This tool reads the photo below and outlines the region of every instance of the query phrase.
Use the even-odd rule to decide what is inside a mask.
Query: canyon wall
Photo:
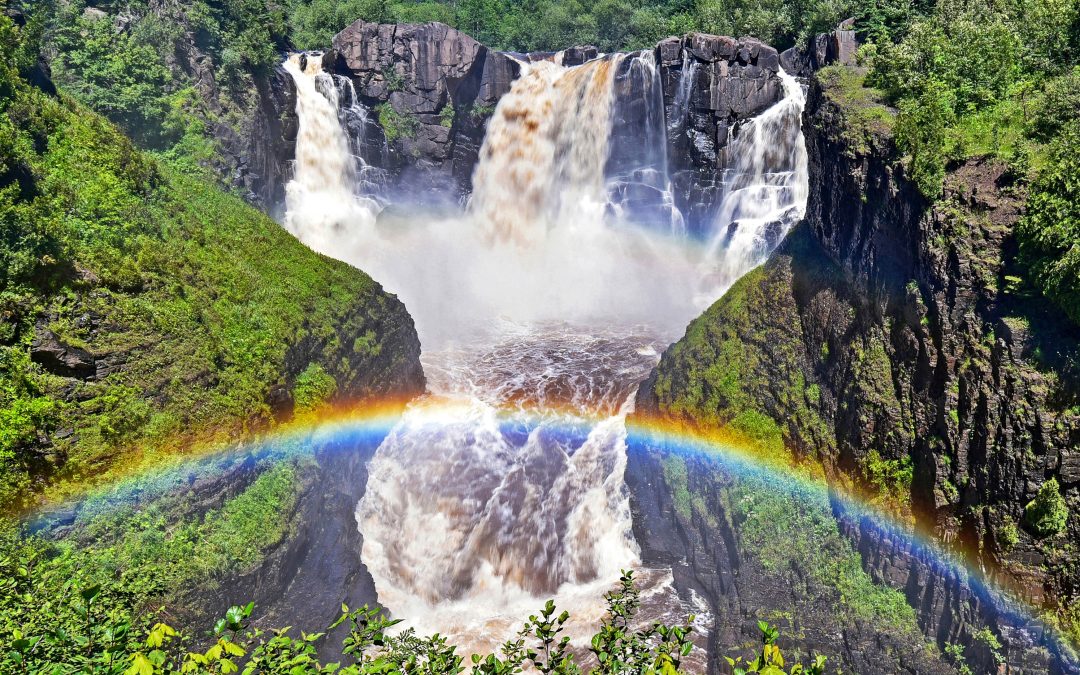
[[[950,169],[943,200],[929,205],[906,178],[890,134],[893,113],[862,86],[858,70],[834,67],[813,78],[803,121],[810,164],[810,194],[806,217],[768,263],[752,273],[690,326],[685,337],[670,348],[639,394],[639,408],[694,424],[736,424],[747,411],[772,420],[790,451],[821,463],[837,483],[864,488],[934,533],[935,539],[1034,604],[1069,608],[1080,586],[1073,550],[1080,537],[1080,520],[1071,516],[1064,531],[1047,533],[1034,526],[1031,503],[1042,486],[1053,477],[1073,514],[1080,499],[1076,358],[1080,332],[1042,299],[1024,291],[1010,266],[1014,250],[1012,228],[1022,211],[1024,192],[1002,166],[990,160],[971,160]],[[998,652],[1011,672],[1074,672],[1075,655],[1060,652],[1043,624],[1012,616],[975,595],[963,578],[946,576],[927,559],[839,514],[842,527],[874,577],[903,591],[917,611],[921,629],[943,649],[950,641],[976,645],[966,656],[981,673],[999,669],[991,649],[971,640],[981,624],[990,626],[1003,644]]]

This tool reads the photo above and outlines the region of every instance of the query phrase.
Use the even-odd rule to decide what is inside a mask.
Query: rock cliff
[[[692,423],[735,424],[747,410],[774,421],[788,449],[822,463],[835,482],[859,486],[934,532],[936,539],[1019,592],[1033,605],[1069,609],[1080,586],[1073,550],[1080,537],[1080,520],[1071,516],[1064,531],[1050,534],[1032,527],[1032,500],[1053,477],[1074,514],[1080,499],[1076,360],[1078,329],[1041,299],[1024,293],[1010,269],[1014,248],[1012,227],[1021,212],[1024,194],[1001,165],[972,159],[950,171],[943,200],[929,205],[905,178],[889,135],[892,113],[859,86],[858,72],[834,66],[813,79],[804,118],[810,169],[810,195],[806,217],[770,261],[747,277],[689,328],[686,336],[665,353],[656,372],[639,393],[639,406]],[[990,626],[1002,643],[1000,654],[1013,672],[1069,672],[1077,667],[1074,655],[1060,652],[1041,624],[1007,616],[975,599],[961,580],[941,575],[926,560],[841,518],[843,529],[860,551],[864,566],[876,578],[901,589],[918,612],[920,627],[942,647],[958,640],[970,645],[980,625]],[[968,659],[981,672],[998,669],[990,648],[969,650]]]
[[[461,32],[442,24],[376,24],[357,21],[336,35],[322,62],[325,70],[347,78],[352,87],[346,87],[340,103],[356,149],[368,165],[385,171],[389,191],[408,191],[410,201],[458,202],[471,192],[471,178],[483,140],[486,122],[521,71],[521,64],[545,58],[574,66],[603,56],[592,47],[574,47],[555,54],[517,54],[494,51]],[[774,104],[782,96],[779,55],[774,49],[754,39],[692,34],[662,41],[653,49],[621,57],[614,77],[613,150],[606,170],[609,175],[618,174],[628,200],[639,206],[649,202],[650,180],[641,176],[641,168],[661,172],[663,181],[671,181],[676,205],[692,223],[704,222],[716,201],[726,160],[722,152],[737,124]],[[273,104],[265,113],[271,146],[281,153],[274,160],[282,168],[293,158],[296,128],[295,99],[287,74],[275,74]],[[655,144],[660,158],[646,167],[628,166],[619,148],[640,149],[643,140]],[[655,139],[638,139],[638,135],[658,125]],[[271,176],[282,175],[285,169],[264,170]]]

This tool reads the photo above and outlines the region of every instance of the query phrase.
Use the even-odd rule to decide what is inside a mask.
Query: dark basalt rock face
[[[1080,591],[1075,548],[1080,539],[1080,473],[1077,469],[1080,330],[1044,300],[1012,289],[1013,230],[1025,197],[1002,166],[992,160],[971,160],[949,172],[942,201],[929,205],[906,178],[889,135],[860,127],[843,95],[813,81],[803,119],[810,167],[810,194],[806,217],[743,292],[743,308],[716,303],[668,353],[639,394],[639,406],[665,415],[693,387],[702,387],[702,401],[719,401],[717,409],[694,412],[724,419],[735,407],[693,364],[717,358],[722,346],[738,345],[745,365],[738,387],[753,409],[778,422],[788,447],[818,460],[842,482],[867,477],[872,451],[883,461],[910,460],[913,472],[909,495],[913,517],[943,545],[968,558],[974,567],[1014,588],[1032,605],[1071,606]],[[861,553],[864,567],[875,579],[904,591],[924,633],[943,648],[949,641],[969,646],[965,656],[976,673],[999,670],[991,651],[973,635],[984,624],[999,637],[1009,673],[1078,672],[1080,665],[1038,621],[1012,615],[977,593],[960,577],[916,551],[838,513],[842,528]],[[1056,477],[1071,513],[1065,532],[1044,538],[1025,527],[1025,507],[1050,477]]]
[[[800,77],[807,77],[820,68],[835,64],[850,66],[856,65],[856,54],[858,47],[857,37],[854,29],[854,18],[840,23],[832,32],[819,34],[810,39],[805,45],[792,47],[780,54],[780,62],[785,71]]]
[[[694,233],[709,222],[723,190],[722,170],[727,162],[723,152],[730,139],[737,135],[740,122],[764,112],[783,97],[782,85],[778,76],[779,56],[773,48],[753,38],[738,39],[695,33],[681,38],[669,38],[656,45],[656,57],[660,70],[667,123],[669,169],[676,205],[686,218],[688,229]]]
[[[483,138],[484,124],[500,97],[508,91],[519,70],[519,63],[506,55],[489,49],[465,34],[442,24],[375,24],[357,21],[334,37],[328,70],[350,78],[361,103],[373,111],[372,118],[397,118],[401,128],[389,131],[393,141],[388,143],[386,130],[372,124],[374,133],[366,134],[359,152],[370,163],[390,171],[400,187],[409,187],[412,200],[418,196],[414,188],[420,186],[436,200],[440,194],[455,196],[469,190],[471,176]],[[394,113],[379,113],[378,106],[388,106]]]
[[[625,480],[630,492],[634,534],[640,546],[643,565],[672,568],[676,588],[683,600],[703,599],[708,606],[713,625],[707,642],[710,646],[709,669],[711,673],[730,672],[722,656],[742,654],[739,645],[756,645],[760,642],[759,619],[781,626],[781,647],[788,658],[812,653],[828,655],[828,672],[853,672],[865,674],[908,673],[927,675],[944,675],[956,672],[918,636],[842,614],[839,589],[817,586],[806,569],[770,569],[751,553],[743,550],[738,520],[730,507],[735,479],[724,475],[711,458],[683,456],[687,470],[686,490],[698,500],[689,516],[677,507],[672,487],[665,481],[664,450],[630,444]]]
[[[461,32],[442,24],[376,24],[357,21],[336,35],[324,58],[324,70],[350,80],[356,100],[367,112],[362,119],[346,109],[353,101],[341,101],[349,133],[364,162],[389,174],[390,192],[408,192],[410,202],[457,202],[468,195],[488,119],[519,73],[521,62],[560,58],[562,65],[573,66],[601,57],[595,47],[571,47],[559,53],[512,54],[494,51]],[[694,222],[705,222],[722,186],[723,149],[742,121],[761,113],[782,97],[777,51],[757,40],[695,34],[661,41],[653,50],[625,57],[616,73],[611,155],[606,171],[626,187],[628,204],[646,210],[657,205],[656,192],[671,184],[676,206]],[[265,115],[270,122],[268,151],[282,168],[293,158],[296,128],[293,85],[279,70]],[[266,190],[280,196],[280,181],[285,169],[270,169]]]

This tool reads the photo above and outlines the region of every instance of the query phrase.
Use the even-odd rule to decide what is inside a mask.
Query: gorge
[[[1071,197],[1048,199],[1038,171],[1060,192],[1076,184],[1047,149],[1016,138],[1041,132],[1048,104],[1068,123],[1080,70],[1041,92],[1013,82],[1000,108],[985,109],[992,74],[1011,44],[972,60],[962,46],[995,26],[979,20],[924,44],[955,7],[943,2],[913,27],[865,8],[833,29],[846,7],[764,34],[792,48],[780,53],[758,38],[711,35],[721,8],[710,5],[643,25],[653,9],[600,3],[573,19],[604,18],[602,50],[541,31],[474,11],[543,12],[547,4],[406,2],[358,7],[348,3],[73,3],[0,16],[0,499],[0,672],[86,671],[151,675],[191,672],[463,672],[474,653],[472,675],[520,672],[740,672],[728,655],[784,656],[788,670],[849,673],[1080,673],[1080,517],[1080,323],[1030,268],[1032,212],[1063,232]],[[612,666],[600,632],[652,630],[634,667]],[[575,657],[553,668],[527,653],[552,619]],[[962,54],[953,83],[922,57]],[[488,42],[426,18],[437,9]],[[507,45],[565,46],[561,51],[508,52]],[[930,93],[896,94],[918,82],[928,68]],[[630,603],[633,620],[622,626],[617,603]]]

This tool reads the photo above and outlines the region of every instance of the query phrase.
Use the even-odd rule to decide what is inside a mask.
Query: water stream
[[[649,100],[643,137],[650,147],[625,152],[626,134],[612,134],[616,74],[621,66],[646,83],[659,80],[649,55],[612,55],[568,69],[550,60],[524,64],[510,92],[501,99],[489,123],[467,208],[435,217],[384,216],[349,142],[346,108],[359,105],[349,84],[320,71],[320,60],[293,55],[285,67],[297,82],[299,126],[294,177],[288,186],[286,227],[314,249],[357,265],[400,295],[418,325],[430,395],[412,405],[372,459],[365,496],[356,507],[357,525],[364,538],[362,558],[374,579],[380,602],[407,625],[449,636],[468,648],[489,649],[512,635],[524,617],[552,596],[582,622],[594,621],[605,611],[602,596],[625,568],[639,565],[623,473],[626,461],[624,420],[638,384],[690,321],[742,274],[764,260],[806,206],[806,159],[799,124],[803,100],[799,84],[784,75],[784,100],[745,126],[728,149],[727,183],[719,218],[704,242],[684,235],[675,218],[659,227],[642,226],[617,199],[627,172],[609,165],[610,158],[644,158],[629,172],[653,171],[656,190],[668,189],[664,102]],[[673,595],[669,570],[642,571],[647,616],[675,619],[695,609]],[[686,112],[690,97],[680,87],[676,108]],[[646,87],[647,97],[662,96],[658,87]]]

